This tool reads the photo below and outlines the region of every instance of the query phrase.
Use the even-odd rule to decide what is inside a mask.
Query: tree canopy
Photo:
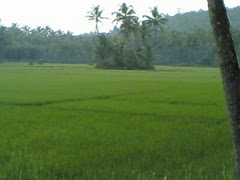
[[[108,39],[111,44],[112,55],[107,59],[111,65],[114,61],[122,66],[128,61],[133,65],[136,61],[127,57],[137,57],[138,63],[141,67],[143,55],[142,54],[148,47],[152,48],[153,57],[151,61],[153,65],[162,64],[173,65],[203,65],[212,66],[216,65],[216,52],[213,43],[214,43],[212,33],[210,27],[207,11],[191,12],[183,14],[178,14],[174,16],[160,15],[167,19],[167,23],[161,24],[163,31],[158,30],[158,35],[156,36],[153,30],[153,26],[142,22],[148,18],[139,18],[133,7],[126,4],[124,6],[131,16],[133,24],[129,27],[132,31],[126,31],[128,38],[127,42],[125,38],[124,27],[130,24],[122,25],[121,19],[126,19],[125,15],[121,11],[112,14],[117,19],[117,13],[120,13],[118,17],[119,21],[114,21],[112,31],[99,34],[96,32],[86,34],[76,35],[70,32],[65,32],[61,30],[54,30],[49,26],[32,28],[26,25],[22,26],[15,23],[8,27],[0,23],[0,62],[7,61],[28,61],[32,63],[57,62],[72,63],[83,63],[94,64],[98,62],[96,55],[96,49],[98,38],[95,36],[104,34]],[[227,10],[232,27],[233,37],[238,56],[240,51],[240,24],[237,18],[240,11],[240,7]],[[152,8],[147,16],[152,17]],[[119,11],[124,7],[119,6]],[[159,42],[157,47],[155,42]],[[119,57],[115,56],[119,53]]]
[[[95,21],[95,32],[98,33],[99,33],[99,29],[98,24],[101,23],[102,23],[102,19],[107,19],[107,17],[104,17],[102,16],[103,10],[100,10],[100,5],[96,5],[98,6],[94,6],[92,7],[92,11],[89,11],[87,16],[89,20],[91,20]]]

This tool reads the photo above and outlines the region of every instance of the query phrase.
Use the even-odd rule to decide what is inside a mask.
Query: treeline
[[[92,56],[94,40],[94,36],[88,35],[75,36],[70,32],[65,33],[60,30],[55,31],[48,26],[44,27],[37,27],[36,29],[32,29],[28,26],[20,27],[15,23],[10,27],[0,26],[0,61],[28,61],[31,63],[56,62],[69,63],[93,63],[93,56]]]
[[[58,62],[65,63],[85,63],[92,64],[97,62],[99,58],[98,59],[96,52],[100,40],[110,40],[112,46],[114,45],[124,48],[129,51],[130,46],[136,48],[136,51],[132,51],[132,55],[138,58],[143,55],[143,51],[147,51],[150,46],[151,50],[152,56],[151,60],[153,64],[172,64],[195,65],[216,65],[216,56],[211,29],[208,23],[206,25],[205,22],[209,22],[208,16],[208,12],[204,11],[200,11],[198,12],[191,12],[183,14],[178,14],[174,16],[164,16],[168,21],[160,27],[162,28],[157,34],[149,33],[152,35],[145,35],[143,41],[143,36],[139,35],[129,36],[130,42],[122,41],[123,35],[121,27],[117,28],[116,25],[110,33],[100,34],[94,33],[79,35],[74,35],[70,32],[64,32],[60,30],[55,31],[48,26],[44,27],[39,27],[32,29],[27,26],[21,27],[17,24],[12,24],[12,26],[8,27],[0,25],[0,61],[28,61],[31,63]],[[238,7],[233,9],[229,10],[229,15],[233,29],[234,39],[238,54],[240,51],[240,25],[237,18],[240,12],[240,7]],[[114,60],[113,56],[107,58],[110,62]],[[197,23],[196,19],[199,19]],[[124,46],[126,43],[128,46]]]

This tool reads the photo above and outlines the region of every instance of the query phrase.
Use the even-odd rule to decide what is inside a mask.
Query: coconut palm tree
[[[112,45],[112,55],[114,60],[117,67],[124,67],[124,60],[126,57],[126,49],[128,48],[127,44],[123,41],[115,40]]]
[[[146,44],[146,38],[149,36],[151,36],[151,30],[149,24],[142,22],[141,26],[139,28],[139,34],[142,40],[143,44]]]
[[[21,30],[27,35],[31,34],[31,28],[29,26],[25,25],[26,26],[21,27]]]
[[[127,5],[126,3],[122,3],[124,4],[120,5],[120,7],[118,11],[119,12],[114,12],[111,14],[116,14],[116,19],[113,20],[114,23],[116,20],[117,24],[119,22],[127,21],[125,20],[130,19],[138,18],[133,14],[136,14],[134,10],[132,5],[128,6]]]
[[[89,20],[95,21],[95,31],[98,35],[99,33],[99,29],[98,24],[102,22],[101,20],[104,19],[109,19],[106,17],[102,17],[103,10],[100,10],[100,5],[96,5],[98,6],[93,6],[92,9],[92,11],[89,11],[87,16],[85,16],[89,18]]]
[[[120,27],[120,33],[121,33],[127,38],[131,37],[131,35],[135,35],[137,34],[139,30],[140,24],[138,20],[139,19],[128,19],[124,21],[123,22]]]
[[[45,37],[49,37],[52,33],[53,31],[50,26],[45,26],[45,28],[43,28],[43,33]]]
[[[109,35],[101,34],[97,36],[97,41],[94,49],[94,53],[97,61],[97,63],[96,67],[99,68],[107,68],[109,64],[108,59],[111,55],[111,47],[112,47]]]
[[[151,46],[147,44],[144,44],[144,45],[140,47],[137,53],[138,53],[138,58],[140,61],[140,68],[145,69],[154,69],[153,63],[153,59],[154,60],[156,56],[154,50],[155,52],[155,48],[154,48]]]
[[[164,14],[160,13],[159,12],[157,7],[153,7],[155,8],[151,9],[151,16],[146,15],[142,15],[144,16],[142,17],[147,19],[142,22],[145,23],[149,25],[153,26],[154,31],[155,33],[155,35],[156,37],[159,30],[159,28],[162,32],[162,25],[166,23],[167,21],[167,19],[166,19]]]
[[[64,35],[64,32],[63,31],[59,29],[59,30],[56,31],[56,34],[59,38],[60,37]]]
[[[136,32],[139,26],[138,17],[134,15],[136,14],[133,8],[133,6],[127,6],[126,2],[125,4],[124,2],[120,7],[118,11],[118,12],[111,13],[116,15],[116,19],[113,20],[113,22],[121,23],[120,28],[120,32],[121,32],[126,35],[126,37],[130,36],[130,34],[132,34]]]

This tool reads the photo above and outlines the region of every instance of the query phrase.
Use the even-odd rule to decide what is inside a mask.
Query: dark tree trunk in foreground
[[[223,82],[224,89],[225,93],[226,102],[228,110],[229,119],[231,127],[233,143],[235,152],[236,160],[236,167],[237,179],[240,180],[240,76],[238,63],[233,41],[230,30],[230,24],[227,15],[226,9],[223,0],[208,0],[209,13],[214,35],[215,37],[216,45],[219,57],[219,61],[220,65]]]

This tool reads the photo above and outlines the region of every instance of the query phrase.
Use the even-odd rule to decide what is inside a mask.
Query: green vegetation
[[[140,48],[140,54],[144,54],[146,50],[150,48],[155,58],[151,58],[152,61],[148,61],[144,64],[163,65],[181,64],[194,65],[215,66],[217,64],[213,42],[212,32],[210,28],[208,12],[204,11],[194,12],[190,12],[183,14],[180,13],[174,16],[164,16],[153,7],[147,16],[141,17],[137,14],[131,14],[135,20],[131,21],[125,19],[124,22],[118,21],[125,17],[120,10],[126,10],[126,8],[131,11],[133,7],[127,5],[125,7],[117,9],[113,16],[119,24],[105,35],[110,37],[112,43],[118,45],[114,47],[113,52],[118,51],[119,52],[126,52],[118,58],[111,56],[106,60],[111,63],[115,61],[119,63],[132,64],[136,63],[142,67],[146,58],[141,59],[138,52]],[[88,34],[74,35],[70,32],[64,32],[60,30],[55,30],[48,26],[32,28],[28,26],[21,26],[15,23],[11,27],[7,27],[0,23],[0,62],[5,61],[27,61],[32,64],[41,63],[81,63],[92,64],[97,63],[97,59],[94,55],[94,47],[96,47],[96,37],[98,30],[98,24],[102,22],[104,24],[104,7],[93,6],[92,12],[86,13],[88,17],[96,22],[95,31]],[[237,52],[239,56],[240,50],[240,26],[238,18],[240,7],[229,9],[228,15],[230,19]],[[129,61],[129,57],[124,60],[127,62],[121,62],[121,58],[125,56],[140,59],[140,61]],[[129,36],[131,33],[131,43],[124,41],[122,36]],[[146,26],[152,24],[155,28],[155,34]],[[163,17],[167,19],[167,23],[159,25],[158,20],[164,20]],[[138,22],[140,20],[146,20],[147,24]],[[136,26],[139,32],[136,35]],[[148,46],[142,45],[147,43]]]
[[[0,128],[0,179],[234,179],[234,164],[231,140],[228,125],[219,70],[214,68],[205,68],[157,66],[155,71],[100,70],[88,65],[74,65],[54,64],[34,65],[10,63],[2,63],[0,67]]]
[[[120,26],[118,35],[111,38],[107,35],[103,34],[97,36],[97,40],[96,44],[94,48],[94,54],[96,58],[96,67],[103,69],[135,69],[154,70],[153,61],[155,56],[153,43],[146,40],[147,35],[151,36],[151,31],[153,31],[156,38],[158,30],[166,20],[161,13],[160,15],[156,6],[151,12],[153,17],[147,16],[142,16],[148,19],[140,22],[132,6],[128,6],[125,2],[119,8],[118,12],[111,13],[117,16],[113,21],[114,22],[120,23]],[[96,14],[94,8],[92,14]],[[96,25],[97,28],[97,22]]]

